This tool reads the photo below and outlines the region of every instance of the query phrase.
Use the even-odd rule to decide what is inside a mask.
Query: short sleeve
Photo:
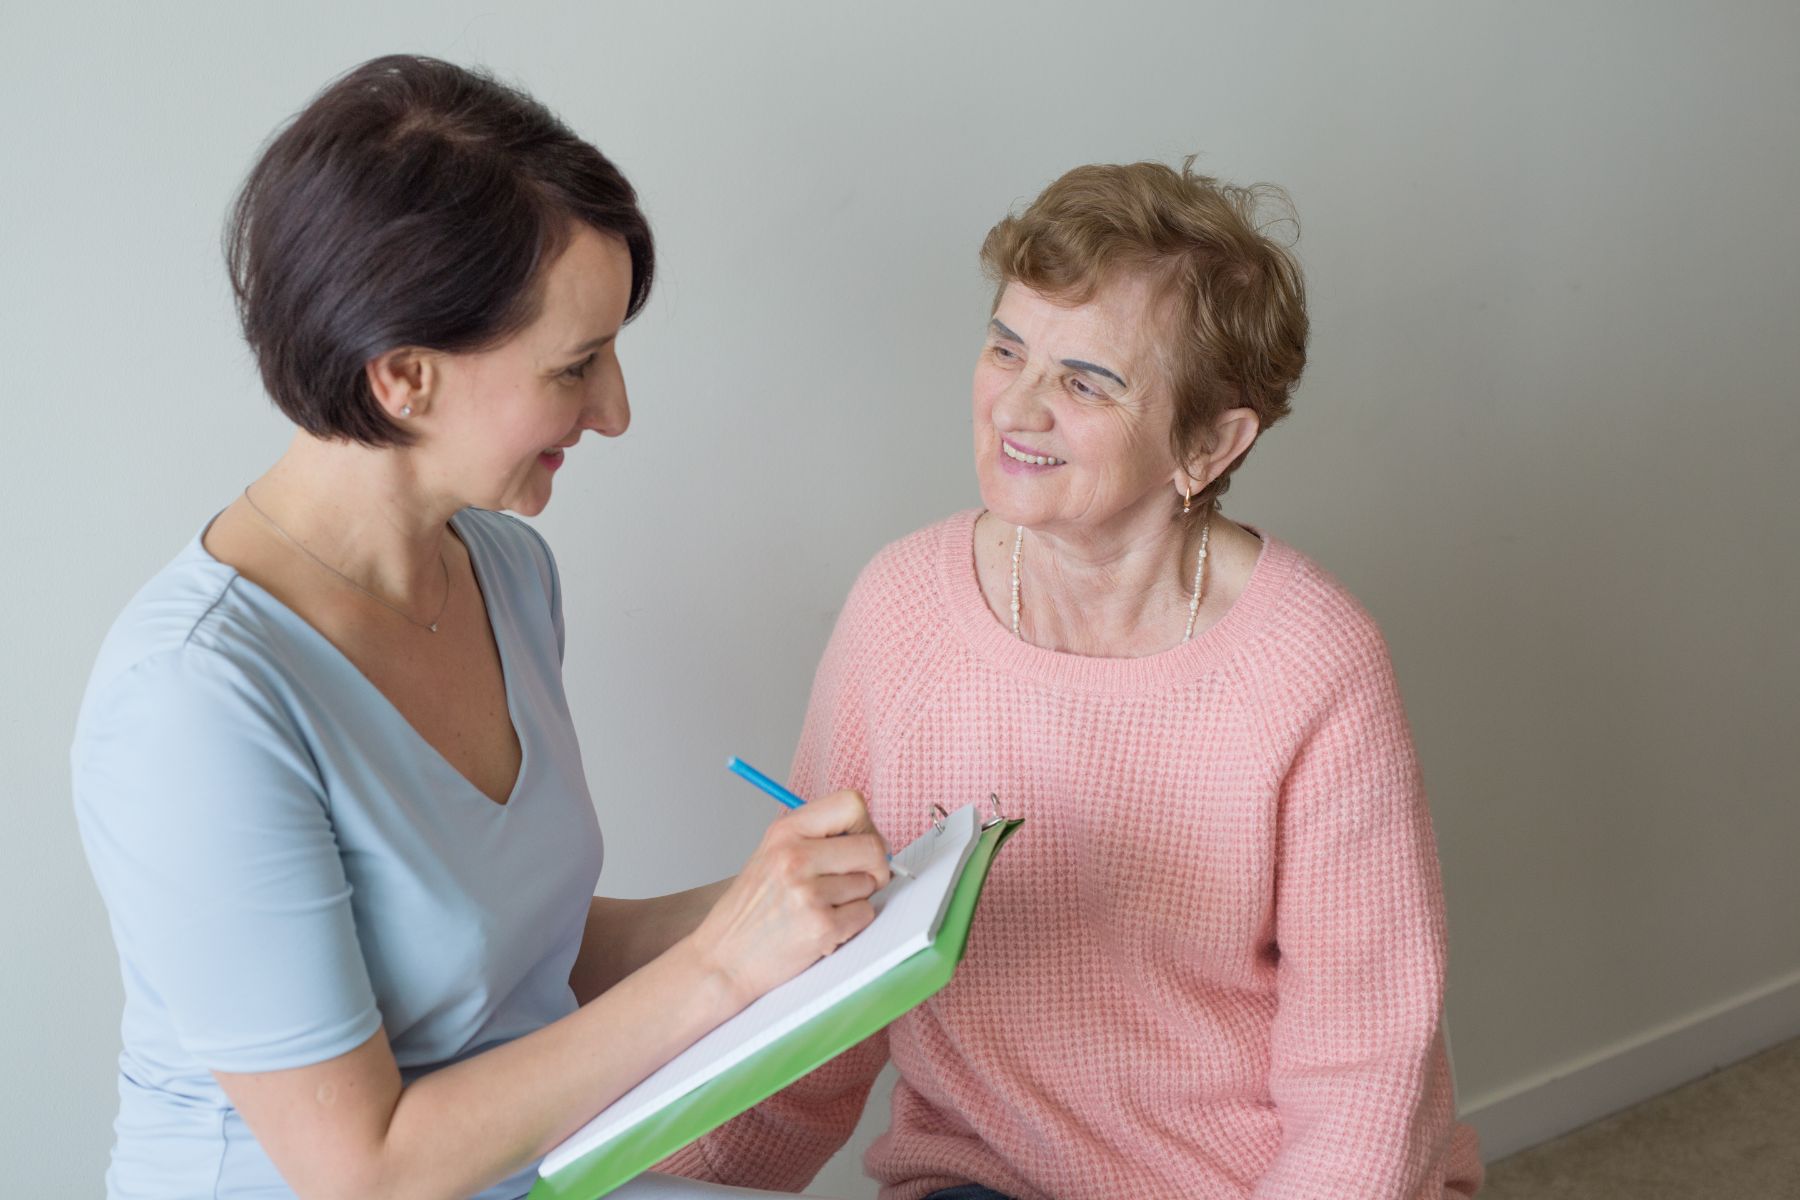
[[[353,922],[351,895],[316,767],[274,686],[217,652],[190,644],[138,664],[97,689],[85,705],[72,754],[75,807],[86,851],[111,919],[124,970],[164,1008],[181,1047],[206,1068],[235,1072],[284,1069],[324,1061],[359,1046],[381,1023]]]

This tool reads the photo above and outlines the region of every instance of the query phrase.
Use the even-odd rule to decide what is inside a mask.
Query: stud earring
[[[403,405],[400,411],[400,416],[404,418],[412,416],[413,408],[409,405]]]

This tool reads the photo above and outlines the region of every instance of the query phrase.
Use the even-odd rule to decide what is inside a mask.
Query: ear
[[[1199,494],[1248,451],[1260,433],[1260,421],[1254,410],[1247,408],[1234,408],[1221,413],[1211,427],[1207,449],[1194,456],[1187,464],[1178,464],[1173,479],[1176,492],[1190,491]]]
[[[402,421],[418,418],[427,411],[438,384],[439,376],[435,356],[416,348],[402,347],[384,353],[365,363],[366,378],[377,402],[391,420]]]

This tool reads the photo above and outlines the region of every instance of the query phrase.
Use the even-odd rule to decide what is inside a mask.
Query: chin
[[[497,510],[502,510],[526,517],[534,517],[540,515],[548,505],[551,498],[551,491],[548,487],[526,489],[501,497],[492,507]]]
[[[1010,525],[1022,525],[1030,527],[1034,524],[1035,514],[1014,502],[1005,489],[988,486],[985,481],[981,481],[980,491],[982,507],[999,520]]]

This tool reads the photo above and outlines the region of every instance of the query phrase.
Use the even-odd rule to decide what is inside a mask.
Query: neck
[[[1020,551],[1021,633],[1037,645],[1072,653],[1110,657],[1141,657],[1178,646],[1185,634],[1203,513],[1197,510],[1190,519],[1169,519],[1163,510],[1123,532],[1110,531],[1102,537],[1053,529],[1026,531]]]
[[[282,457],[249,488],[256,504],[279,527],[330,566],[381,595],[393,598],[439,596],[444,588],[441,577],[449,519],[460,506],[448,498],[431,494],[404,448],[371,449],[354,443],[321,440],[300,432]]]

